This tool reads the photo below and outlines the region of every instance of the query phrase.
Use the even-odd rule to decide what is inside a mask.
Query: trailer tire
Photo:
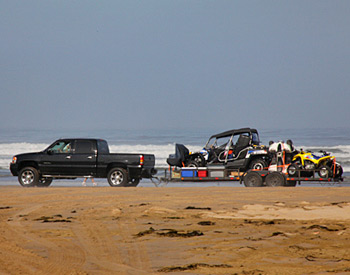
[[[285,186],[285,182],[286,180],[284,176],[284,175],[279,172],[273,172],[269,174],[268,174],[265,179],[265,182],[267,186],[272,187]]]
[[[263,180],[262,176],[258,173],[253,171],[249,171],[244,177],[243,182],[244,180],[244,185],[247,187],[261,187],[263,184]]]

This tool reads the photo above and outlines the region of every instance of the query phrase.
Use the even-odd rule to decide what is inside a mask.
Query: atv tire
[[[298,174],[299,166],[297,164],[293,163],[289,165],[287,169],[287,172],[290,177],[295,177],[299,176]]]
[[[329,166],[323,165],[322,164],[319,168],[319,169],[318,173],[321,178],[328,178],[332,177],[332,173],[333,174]]]

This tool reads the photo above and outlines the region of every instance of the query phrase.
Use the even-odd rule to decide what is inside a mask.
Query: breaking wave
[[[110,149],[111,153],[145,153],[154,154],[156,158],[156,167],[167,167],[166,159],[168,158],[169,154],[175,154],[175,143],[163,145],[154,144],[142,145],[126,145],[128,144],[120,145],[110,144]],[[48,147],[50,144],[40,143],[0,143],[0,169],[8,169],[13,156],[20,153],[37,152],[41,151]],[[302,148],[305,150],[310,150],[314,152],[322,151],[326,151],[335,156],[337,161],[343,166],[344,172],[350,172],[350,145],[338,145],[336,146],[296,146],[296,150]],[[191,152],[201,151],[202,146],[186,145]]]
[[[156,167],[167,167],[166,159],[168,158],[169,154],[175,154],[175,144],[159,145],[116,145],[110,144],[110,153],[137,153],[154,154],[156,158]],[[4,143],[0,145],[0,169],[9,169],[9,165],[14,155],[22,153],[37,152],[41,151],[47,148],[51,144],[35,143]],[[203,147],[197,146],[187,146],[190,150],[195,151],[199,151]]]

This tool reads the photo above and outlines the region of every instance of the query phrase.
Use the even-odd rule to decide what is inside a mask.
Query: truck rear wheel
[[[19,183],[24,187],[32,187],[36,185],[39,181],[39,175],[38,170],[32,167],[25,167],[19,172],[18,179]]]
[[[107,176],[108,182],[112,187],[123,187],[127,185],[128,181],[128,175],[126,170],[122,168],[114,168],[110,170]]]
[[[256,172],[252,171],[249,171],[244,177],[243,182],[244,180],[244,185],[247,187],[261,187],[263,184],[263,180],[260,174]]]
[[[273,172],[269,174],[268,174],[265,179],[266,185],[272,187],[285,186],[285,178],[282,173],[277,172]]]

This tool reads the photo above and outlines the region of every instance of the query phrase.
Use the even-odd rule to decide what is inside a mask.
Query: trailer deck
[[[214,166],[212,167],[188,167],[176,168],[172,167],[166,168],[158,168],[158,172],[164,169],[164,176],[154,178],[153,182],[157,185],[161,183],[176,182],[205,182],[226,181],[239,182],[247,187],[280,186],[295,186],[304,182],[331,183],[338,183],[344,180],[341,178],[324,178],[318,177],[318,170],[303,170],[297,171],[297,177],[290,177],[286,171],[285,166],[279,167],[275,170],[251,170],[244,172],[237,169],[227,169],[223,166]],[[306,173],[310,176],[301,176]]]

